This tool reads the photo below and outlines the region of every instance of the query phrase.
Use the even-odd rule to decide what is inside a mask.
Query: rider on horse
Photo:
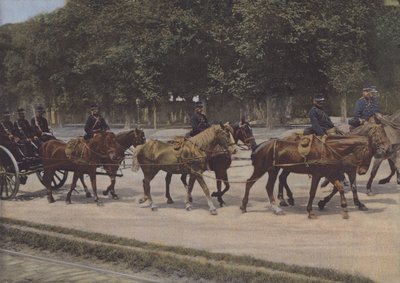
[[[323,108],[325,103],[325,98],[322,94],[318,94],[314,96],[313,105],[309,112],[309,116],[311,124],[311,127],[306,128],[304,131],[304,135],[314,134],[318,136],[329,134],[336,134],[336,129],[332,121]]]
[[[376,114],[380,112],[379,108],[379,104],[378,100],[376,87],[367,85],[363,88],[362,93],[362,97],[357,100],[355,106],[354,113],[354,117],[349,120],[349,125],[355,128],[361,125],[366,121],[367,121]]]
[[[188,134],[192,137],[198,134],[206,129],[210,127],[206,116],[203,112],[203,103],[199,101],[200,102],[196,102],[195,107],[194,113],[191,119],[191,121],[192,131]]]
[[[110,129],[108,125],[105,120],[99,113],[98,104],[93,104],[90,109],[91,113],[88,118],[85,125],[84,129],[86,133],[84,137],[86,140],[92,138],[95,133],[100,132],[106,131]]]

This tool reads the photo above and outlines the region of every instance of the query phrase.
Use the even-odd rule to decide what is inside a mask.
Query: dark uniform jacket
[[[50,131],[48,126],[48,122],[46,118],[38,116],[36,116],[36,119],[34,116],[31,120],[31,126],[32,128],[39,137],[42,133],[49,133]],[[38,125],[37,127],[36,122],[36,120]]]
[[[320,135],[324,135],[326,134],[326,130],[330,129],[334,127],[333,123],[329,117],[324,111],[324,110],[315,106],[314,106],[310,109],[309,113],[309,117],[311,122],[312,133],[313,133],[320,136]]]
[[[353,118],[349,120],[349,124],[354,127],[357,127],[361,125],[361,123],[360,119],[366,120],[375,114],[379,112],[379,105],[378,100],[376,97],[369,100],[365,99],[367,98],[362,97],[356,101]]]
[[[13,123],[10,121],[2,121],[0,125],[0,134],[3,135],[7,135],[7,136],[11,135],[16,136],[16,130]]]
[[[191,119],[191,122],[192,130],[190,134],[192,136],[194,136],[201,132],[210,127],[210,126],[207,119],[205,115],[200,113],[195,112]]]
[[[9,149],[13,155],[17,160],[18,161],[22,159],[23,157],[15,142],[14,141],[10,139],[9,135],[17,136],[16,131],[14,125],[11,121],[2,121],[0,124],[0,145],[2,145]]]
[[[94,136],[92,135],[96,132],[109,130],[110,129],[108,125],[103,117],[99,115],[97,116],[90,115],[87,120],[84,129],[87,135],[84,137],[90,138]]]
[[[35,130],[34,130],[26,119],[23,119],[19,118],[14,124],[14,126],[16,130],[16,136],[20,138],[21,139],[31,138],[31,139],[36,135]]]

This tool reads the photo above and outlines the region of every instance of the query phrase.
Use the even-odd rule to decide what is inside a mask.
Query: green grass
[[[2,241],[26,244],[34,248],[43,249],[55,252],[64,252],[78,257],[95,258],[108,262],[121,264],[134,271],[147,270],[155,270],[169,274],[177,274],[195,279],[205,279],[218,282],[321,282],[325,281],[354,282],[374,282],[369,279],[360,275],[347,274],[331,269],[317,268],[271,262],[257,259],[247,256],[238,256],[222,253],[214,253],[188,248],[153,244],[140,241],[96,233],[92,233],[71,229],[4,218],[0,218],[0,223],[5,224],[0,226],[0,237]],[[33,228],[33,230],[23,228]]]

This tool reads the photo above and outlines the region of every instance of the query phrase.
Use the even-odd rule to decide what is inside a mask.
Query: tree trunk
[[[62,128],[64,124],[64,112],[60,107],[59,110],[55,113],[57,113],[57,119],[58,127]]]
[[[341,122],[344,123],[346,122],[347,116],[347,93],[344,93],[343,95],[342,93],[340,106],[341,108]]]
[[[266,99],[266,116],[265,114],[266,127],[267,129],[271,129],[273,125],[273,104],[273,99],[271,96],[267,96]]]
[[[156,129],[157,129],[157,110],[155,102],[153,102],[153,128]]]
[[[125,118],[124,129],[130,129],[132,125],[132,117],[131,112],[127,109],[125,109]]]

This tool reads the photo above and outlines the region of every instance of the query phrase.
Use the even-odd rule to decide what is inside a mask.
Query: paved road
[[[138,276],[110,271],[95,267],[92,265],[84,265],[66,261],[61,261],[40,256],[34,256],[29,254],[7,251],[0,249],[0,282],[6,283],[17,282],[21,283],[26,282],[108,282],[161,282]]]

